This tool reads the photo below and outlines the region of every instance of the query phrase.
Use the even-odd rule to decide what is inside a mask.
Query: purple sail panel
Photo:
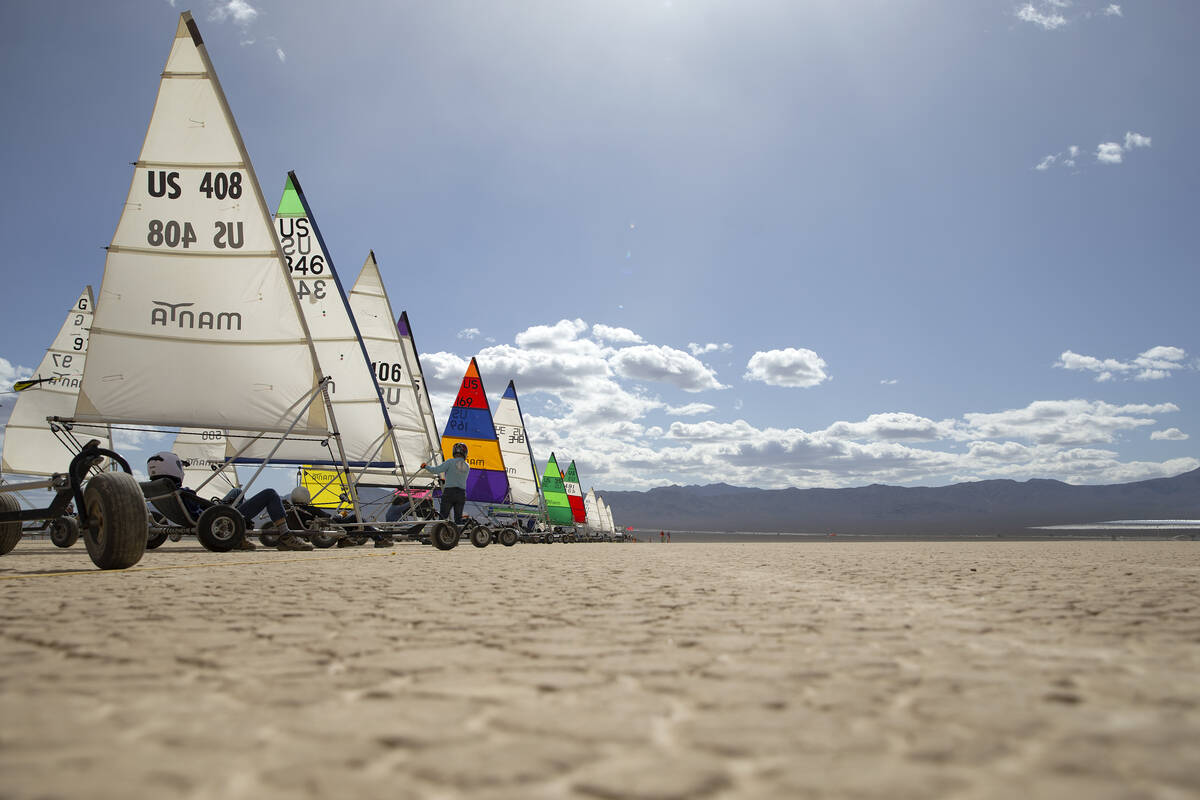
[[[501,471],[472,468],[467,478],[466,487],[466,496],[469,501],[480,502],[498,503],[504,501],[508,492],[508,482],[506,473]]]

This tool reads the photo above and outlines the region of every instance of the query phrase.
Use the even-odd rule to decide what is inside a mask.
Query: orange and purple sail
[[[463,442],[468,448],[467,459],[471,467],[466,486],[466,496],[468,501],[496,503],[505,502],[509,489],[507,474],[490,410],[476,361],[473,357],[464,376],[441,441],[443,459],[451,459],[453,444]]]

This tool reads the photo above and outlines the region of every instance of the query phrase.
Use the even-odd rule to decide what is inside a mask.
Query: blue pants
[[[440,509],[440,519],[447,519],[452,509],[454,513],[454,520],[456,524],[461,524],[466,500],[465,488],[451,487],[443,490]]]
[[[242,514],[247,520],[251,520],[261,512],[266,510],[272,522],[285,519],[285,511],[278,493],[273,489],[267,488],[250,497],[243,500],[237,507]]]

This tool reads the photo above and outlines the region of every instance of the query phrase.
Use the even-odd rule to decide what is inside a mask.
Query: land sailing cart
[[[84,540],[87,551],[94,564],[101,569],[123,569],[136,565],[144,553],[148,536],[148,516],[141,489],[125,459],[112,450],[100,447],[98,440],[90,440],[72,459],[66,473],[54,474],[48,480],[0,486],[0,556],[9,553],[22,537],[23,523],[44,520],[73,520],[67,513],[68,506],[74,501],[78,516],[76,525]],[[47,508],[21,509],[14,492],[48,487],[56,492],[54,498]],[[101,471],[86,479],[89,470],[99,465],[105,457],[113,460],[123,472]]]

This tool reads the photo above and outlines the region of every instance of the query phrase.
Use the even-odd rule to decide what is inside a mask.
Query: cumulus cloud
[[[1125,132],[1124,149],[1128,151],[1135,148],[1150,147],[1152,142],[1151,137],[1145,136],[1139,133],[1133,132]]]
[[[1096,161],[1101,164],[1116,165],[1124,162],[1125,154],[1134,149],[1152,147],[1152,138],[1136,132],[1127,131],[1124,137],[1124,143],[1116,142],[1103,142],[1097,145],[1095,153]],[[1057,165],[1068,168],[1075,168],[1081,151],[1078,145],[1071,145],[1066,151],[1047,155],[1034,166],[1034,170],[1045,172]]]
[[[567,343],[575,341],[577,337],[587,331],[589,326],[582,320],[578,318],[574,320],[561,320],[553,326],[539,325],[533,326],[517,334],[514,340],[518,347],[524,349],[536,349],[553,350]]]
[[[1170,346],[1156,346],[1140,354],[1130,361],[1123,361],[1113,358],[1099,358],[1075,353],[1069,350],[1063,352],[1054,367],[1075,371],[1088,371],[1096,373],[1095,381],[1100,382],[1110,381],[1119,378],[1147,381],[1164,379],[1171,376],[1174,372],[1194,368],[1186,361],[1187,353],[1181,348]]]
[[[1189,435],[1177,428],[1173,427],[1163,430],[1153,431],[1150,436],[1151,440],[1183,441],[1189,439]]]
[[[951,437],[955,423],[951,421],[938,422],[906,412],[893,412],[889,413],[871,415],[864,421],[854,423],[838,421],[834,423],[826,429],[825,434],[836,438],[923,441],[934,441]]]
[[[278,59],[281,63],[286,63],[286,55],[282,48],[276,48],[276,55]]]
[[[1156,424],[1158,415],[1175,412],[1180,409],[1172,403],[1115,405],[1102,402],[1075,399],[1063,401],[1036,401],[1024,408],[988,413],[967,413],[954,426],[952,436],[966,440],[995,439],[1023,439],[1039,445],[1073,446],[1114,442],[1120,432]]]
[[[743,379],[749,381],[757,381],[776,386],[810,388],[830,379],[825,371],[826,362],[813,351],[805,348],[786,348],[780,350],[758,351],[749,359]]]
[[[26,367],[13,365],[10,361],[0,356],[0,391],[6,391],[10,390],[14,382],[28,377],[33,374],[33,369]]]
[[[245,27],[253,23],[261,12],[244,0],[222,0],[214,5],[210,14],[210,21],[222,22],[228,19],[240,26]]]
[[[1027,3],[1016,12],[1017,19],[1040,26],[1045,30],[1054,30],[1067,24],[1066,18],[1061,14],[1050,9],[1061,6],[1057,3],[1052,2],[1045,4],[1049,7],[1040,10],[1031,3]]]
[[[727,388],[718,381],[714,371],[704,365],[692,355],[670,347],[651,345],[638,345],[620,349],[610,359],[610,363],[616,373],[629,379],[665,382],[688,392]]]
[[[1104,9],[1103,14],[1106,16],[1124,16],[1120,5],[1115,3],[1109,5]]]
[[[1058,159],[1058,155],[1052,154],[1044,157],[1034,168],[1039,171],[1045,171],[1052,167]]]
[[[705,403],[694,402],[678,406],[666,406],[665,409],[668,413],[683,416],[690,416],[708,413],[715,410],[715,406]]]
[[[594,324],[592,327],[592,335],[598,340],[610,342],[617,344],[640,344],[644,343],[644,339],[639,335],[627,328],[610,326],[602,324]]]
[[[693,355],[697,356],[712,352],[724,352],[732,349],[732,344],[728,343],[707,343],[703,345],[693,342],[687,344],[688,351]]]
[[[481,332],[478,328],[472,328],[461,329],[456,335],[456,338],[460,339],[469,340],[473,339],[479,336]]]
[[[1123,148],[1119,143],[1113,142],[1109,142],[1099,144],[1096,151],[1096,159],[1099,163],[1108,164],[1119,164],[1123,162]]]
[[[900,379],[892,378],[890,379],[881,379],[880,382],[881,385],[894,385],[898,383]]]

